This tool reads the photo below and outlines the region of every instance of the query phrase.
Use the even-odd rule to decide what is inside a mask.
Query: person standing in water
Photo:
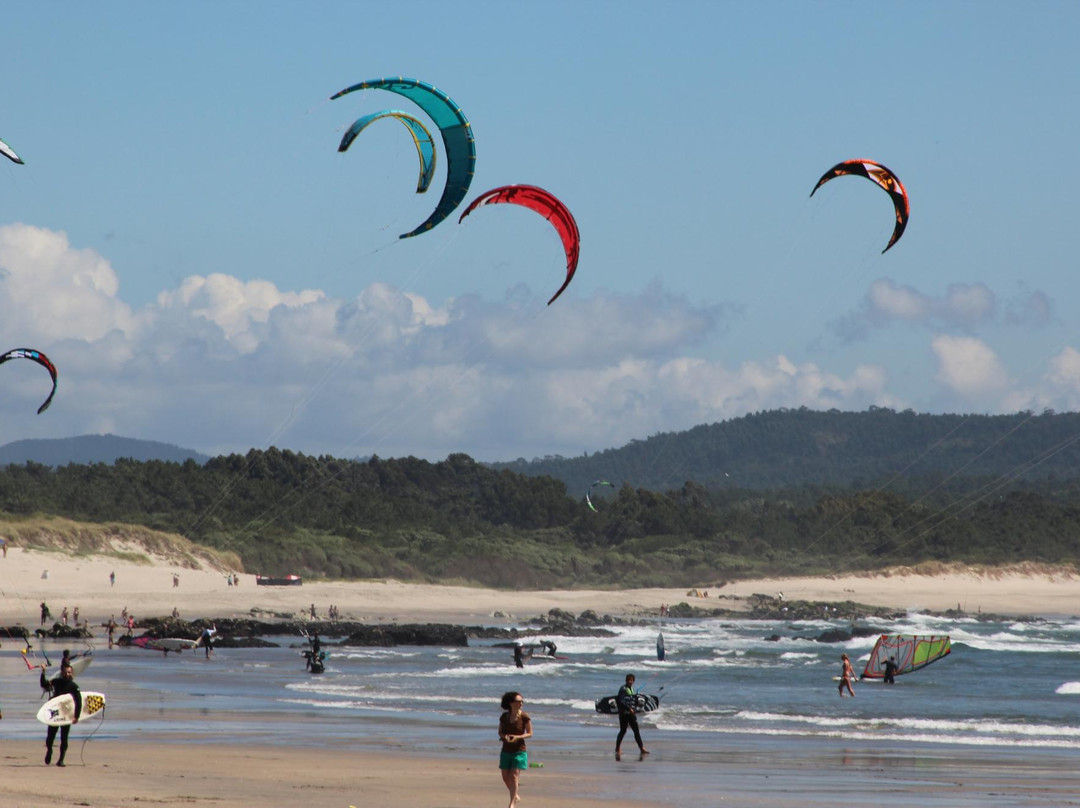
[[[649,754],[643,744],[636,716],[636,694],[633,687],[636,680],[634,674],[628,674],[625,679],[625,683],[620,688],[616,697],[620,727],[617,737],[615,754],[616,760],[621,760],[621,743],[628,729],[631,729],[642,756]]]
[[[884,670],[883,683],[895,684],[895,672],[898,666],[894,657],[890,657],[884,664]]]
[[[504,711],[500,717],[498,730],[499,738],[502,743],[499,766],[503,781],[510,794],[509,808],[514,808],[519,799],[519,780],[520,772],[528,768],[528,757],[525,740],[532,736],[531,718],[522,710],[523,698],[518,691],[508,691],[502,696],[501,705]]]
[[[854,677],[854,671],[847,654],[842,652],[841,656],[842,664],[842,669],[840,683],[838,687],[839,695],[843,696],[845,687],[853,698],[855,696],[851,684]]]

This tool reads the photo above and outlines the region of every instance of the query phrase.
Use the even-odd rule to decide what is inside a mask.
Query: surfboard
[[[74,716],[74,698],[69,694],[64,694],[48,701],[41,707],[36,716],[37,720],[50,726],[63,726],[72,724]],[[81,691],[82,701],[81,720],[104,709],[105,705],[105,695],[99,692],[89,691]]]
[[[638,693],[634,695],[634,708],[637,713],[649,712],[659,708],[660,704],[660,695],[648,695]],[[595,705],[596,712],[607,714],[618,714],[617,696],[608,696],[596,700]]]

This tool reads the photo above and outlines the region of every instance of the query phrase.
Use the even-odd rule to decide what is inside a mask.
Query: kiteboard
[[[75,706],[73,697],[68,693],[51,699],[42,706],[36,716],[37,720],[49,726],[65,726],[73,723]],[[99,692],[89,691],[81,691],[82,703],[80,720],[95,714],[104,709],[105,705],[105,695]]]
[[[659,708],[660,704],[660,695],[648,695],[639,693],[634,695],[634,708],[637,713],[649,712]],[[609,714],[618,714],[618,709],[617,696],[608,696],[596,700],[595,704],[595,708],[598,713]]]

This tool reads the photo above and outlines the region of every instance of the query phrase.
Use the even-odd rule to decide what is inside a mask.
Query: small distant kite
[[[446,185],[435,209],[427,219],[413,230],[400,236],[404,239],[426,232],[447,218],[466,196],[475,170],[476,150],[470,124],[456,103],[440,90],[429,84],[413,79],[398,77],[376,79],[353,85],[331,96],[332,101],[355,91],[367,89],[382,89],[402,95],[417,104],[438,127],[442,138],[447,165]]]
[[[25,348],[11,350],[0,356],[0,364],[15,359],[29,359],[43,366],[50,374],[53,384],[50,394],[36,412],[41,415],[50,405],[57,388],[57,369],[45,354],[33,349]]]
[[[1,140],[0,141],[0,153],[12,161],[17,164],[24,164],[24,162],[8,144]]]
[[[833,178],[845,175],[855,175],[864,177],[877,184],[889,194],[895,207],[896,223],[892,236],[882,253],[888,251],[898,240],[905,230],[910,212],[908,195],[903,185],[890,169],[872,160],[848,160],[837,164],[826,172],[818,181],[811,193],[811,197],[820,187]]]
[[[420,174],[417,187],[417,194],[426,192],[432,180],[436,166],[435,148],[432,136],[420,120],[400,110],[384,110],[359,118],[345,133],[338,148],[338,152],[346,152],[360,132],[370,124],[382,118],[389,117],[397,119],[409,130],[415,144],[420,161]]]
[[[512,203],[526,207],[545,217],[555,228],[563,242],[567,263],[567,272],[565,280],[553,297],[548,302],[548,306],[557,299],[571,282],[578,264],[580,247],[580,236],[575,219],[565,205],[548,191],[531,185],[507,185],[490,190],[472,201],[459,218],[459,223],[475,209],[483,205],[502,203]]]
[[[593,512],[597,512],[597,510],[593,504],[591,498],[591,493],[594,488],[604,486],[614,488],[614,484],[606,480],[595,480],[590,486],[585,497],[587,505]]]

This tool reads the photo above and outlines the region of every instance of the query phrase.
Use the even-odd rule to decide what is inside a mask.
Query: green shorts
[[[521,769],[523,770],[528,769],[528,755],[527,751],[513,752],[508,752],[504,751],[500,753],[499,768],[503,770]]]

